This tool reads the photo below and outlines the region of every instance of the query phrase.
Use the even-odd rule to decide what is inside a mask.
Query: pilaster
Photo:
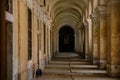
[[[88,35],[89,44],[89,52],[88,56],[91,61],[92,59],[93,53],[92,49],[93,51],[92,44],[93,44],[92,41],[92,36],[93,38],[92,33],[92,20],[90,16],[89,17],[87,20],[88,22],[88,30],[89,36]]]
[[[107,33],[107,6],[99,6],[98,8],[99,12],[100,26],[100,47],[99,60],[99,68],[102,69],[106,69],[107,59],[107,52],[108,54],[107,49],[108,49],[107,46],[107,36],[108,38]]]
[[[110,58],[108,61],[107,67],[108,73],[110,76],[115,77],[120,77],[120,21],[119,23],[120,19],[120,0],[110,0],[108,3],[109,8],[108,6],[109,13],[108,11],[109,15],[109,20],[108,18],[109,24],[109,29],[110,27],[108,35],[109,34],[110,34],[109,37],[110,35],[109,40],[110,38],[110,44],[109,42],[110,46],[109,49],[110,47],[110,53],[108,55],[109,57],[107,58]]]
[[[92,32],[93,36],[93,64],[98,64],[98,60],[99,50],[99,20],[98,13],[93,13],[92,16],[93,30],[93,34]]]

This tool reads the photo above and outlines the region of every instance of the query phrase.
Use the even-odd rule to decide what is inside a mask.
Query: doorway
[[[74,45],[75,44],[74,40],[75,42],[74,37],[74,30],[69,26],[66,26],[62,27],[59,31],[59,52],[74,52]]]
[[[13,68],[12,70],[13,65],[12,67],[13,63],[13,59],[12,61],[13,57],[13,32],[12,23],[8,21],[6,21],[7,33],[6,37],[7,35],[7,80],[12,80]]]

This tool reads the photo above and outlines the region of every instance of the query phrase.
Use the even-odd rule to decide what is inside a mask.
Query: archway
[[[59,31],[59,52],[74,52],[74,45],[75,43],[74,40],[75,42],[74,37],[74,30],[69,26],[63,26]]]

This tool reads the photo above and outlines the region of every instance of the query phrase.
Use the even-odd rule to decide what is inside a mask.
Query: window
[[[12,2],[14,1],[10,0],[5,0],[5,5],[6,11],[10,12],[8,13],[13,13],[13,3]]]
[[[44,26],[44,53],[46,53],[46,29],[45,22],[43,28]]]
[[[40,43],[40,39],[39,26],[39,20],[37,20],[37,28],[38,32],[37,37],[37,49],[38,47],[37,52],[38,52],[37,54],[38,58],[37,56],[38,67],[39,69],[39,55]]]
[[[31,60],[32,58],[32,13],[30,9],[28,9],[28,60]]]
[[[44,6],[46,6],[46,0],[44,0]]]

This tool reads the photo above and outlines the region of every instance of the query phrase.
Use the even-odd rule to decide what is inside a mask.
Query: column
[[[80,54],[83,54],[83,35],[82,26],[80,29]]]
[[[81,44],[82,46],[81,42],[82,44],[81,37],[82,33],[81,32],[81,27],[79,30],[79,42],[80,54],[81,54],[82,49],[81,48]]]
[[[107,67],[108,73],[110,76],[116,77],[120,77],[120,0],[110,0],[108,6],[109,4],[108,9],[109,17],[108,21],[109,25],[108,28],[109,26],[109,33],[108,31],[109,37],[108,42],[109,40],[109,44],[108,48],[109,46],[108,50],[109,48],[108,52],[109,50],[108,57],[108,63]]]
[[[88,57],[91,61],[92,59],[92,55],[93,57],[92,50],[93,50],[92,47],[92,19],[90,17],[86,20],[88,21],[88,26],[90,27],[88,27],[89,39],[88,37],[89,43],[89,50]]]
[[[107,46],[108,46],[107,43],[107,36],[108,38],[107,33],[107,7],[105,6],[100,6],[98,7],[99,11],[99,15],[100,19],[99,17],[100,21],[100,47],[99,60],[99,68],[102,69],[106,69],[107,53],[108,53],[107,50],[108,49]]]
[[[99,18],[97,13],[93,13],[92,16],[93,30],[93,34],[92,32],[93,36],[93,64],[98,64],[98,60],[99,50],[99,38],[100,40],[99,35]]]
[[[88,31],[88,25],[87,20],[85,23],[84,21],[85,31],[85,59],[88,59],[89,47],[89,40],[88,36],[89,38]]]
[[[79,31],[80,33],[79,32],[80,36],[80,54],[81,58],[85,58],[85,53],[84,55],[85,51],[85,29],[83,25],[82,25]]]

